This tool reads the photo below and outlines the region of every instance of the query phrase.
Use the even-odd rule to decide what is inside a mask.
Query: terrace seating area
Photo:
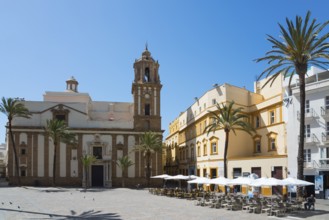
[[[266,197],[260,196],[256,198],[250,198],[246,195],[237,193],[230,193],[226,195],[223,193],[212,192],[194,189],[189,192],[183,189],[177,188],[150,188],[149,191],[152,194],[160,196],[166,196],[179,199],[187,199],[193,201],[193,205],[206,207],[216,209],[224,209],[233,211],[237,211],[246,212],[252,214],[264,214],[262,215],[281,217],[286,215],[286,213],[297,212],[302,209],[303,205],[303,201],[298,201],[294,200],[288,201],[284,201],[281,197],[277,196]]]

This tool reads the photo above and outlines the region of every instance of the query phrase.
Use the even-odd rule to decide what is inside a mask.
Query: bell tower
[[[133,67],[135,76],[132,86],[132,91],[134,103],[134,126],[135,130],[144,131],[161,131],[160,96],[162,87],[158,71],[159,69],[159,63],[153,59],[146,44],[145,50],[140,58],[135,60]]]

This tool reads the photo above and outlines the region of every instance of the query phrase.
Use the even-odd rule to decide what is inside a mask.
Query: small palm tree
[[[45,130],[45,134],[52,140],[54,145],[53,166],[53,176],[52,183],[54,187],[56,184],[56,172],[57,152],[59,147],[59,143],[62,142],[71,145],[75,145],[76,141],[75,134],[71,133],[68,128],[65,121],[61,120],[53,119],[51,120],[47,120]]]
[[[84,169],[84,173],[85,179],[84,178],[85,183],[84,185],[86,190],[89,186],[89,171],[90,165],[94,163],[95,161],[96,163],[97,158],[95,156],[91,155],[84,155],[81,159]]]
[[[0,112],[4,113],[7,117],[8,121],[8,126],[10,137],[10,141],[11,139],[14,154],[15,162],[15,176],[17,177],[17,181],[19,186],[21,185],[19,170],[19,166],[17,152],[13,134],[12,129],[12,120],[17,117],[30,118],[31,114],[24,104],[20,99],[7,98],[2,97],[2,101],[0,104]]]
[[[235,135],[235,129],[240,129],[250,134],[256,130],[244,119],[248,119],[247,115],[241,113],[244,108],[239,108],[233,109],[234,101],[231,101],[228,105],[222,104],[222,107],[218,104],[216,105],[217,111],[210,112],[211,116],[212,123],[205,127],[205,133],[206,131],[208,136],[210,132],[219,129],[224,129],[225,135],[224,159],[224,177],[227,178],[227,155],[229,143],[229,135],[231,130]],[[226,194],[226,187],[225,192]]]
[[[303,171],[304,155],[304,141],[305,119],[305,77],[307,73],[308,66],[311,65],[319,67],[324,69],[329,63],[327,60],[329,59],[329,43],[325,42],[329,39],[329,33],[325,33],[320,38],[319,33],[328,25],[329,21],[327,21],[322,24],[316,22],[316,18],[310,21],[310,11],[308,11],[304,20],[301,16],[296,16],[295,23],[287,18],[286,19],[287,28],[285,28],[279,23],[280,31],[282,36],[281,39],[277,39],[269,35],[267,39],[271,44],[273,49],[267,52],[265,56],[256,60],[256,62],[265,61],[271,65],[261,73],[260,77],[265,76],[270,77],[265,85],[270,82],[272,84],[277,77],[282,74],[286,77],[290,77],[289,86],[294,75],[297,75],[299,79],[300,101],[300,113],[299,144],[297,160],[297,179],[304,179]],[[301,187],[298,191],[298,196],[302,197]]]
[[[149,186],[151,173],[151,169],[150,165],[151,161],[151,155],[157,152],[162,152],[162,142],[158,134],[157,134],[153,132],[149,131],[150,132],[146,132],[140,137],[140,141],[139,145],[136,146],[136,150],[139,151],[143,152],[143,154],[146,160],[146,174],[147,186]]]
[[[120,158],[116,161],[117,166],[121,169],[122,179],[122,187],[125,187],[125,178],[124,174],[127,169],[131,166],[135,164],[130,160],[128,156],[126,156],[128,155],[124,156]]]

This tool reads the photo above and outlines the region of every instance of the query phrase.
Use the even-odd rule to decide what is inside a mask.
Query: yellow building
[[[228,178],[233,178],[239,176],[246,176],[251,173],[255,173],[262,177],[275,177],[281,179],[287,177],[287,155],[285,135],[286,135],[285,124],[282,114],[282,105],[283,97],[282,78],[278,77],[272,85],[266,85],[263,89],[266,79],[254,83],[254,92],[228,84],[216,85],[200,97],[195,99],[195,102],[186,110],[179,115],[169,126],[169,134],[166,140],[167,151],[166,156],[165,172],[169,174],[176,174],[195,175],[213,178],[223,175],[223,162],[225,138],[225,132],[221,129],[212,132],[207,135],[204,131],[205,127],[210,123],[211,117],[210,111],[215,111],[217,102],[220,104],[235,101],[235,107],[243,107],[243,112],[249,116],[250,123],[256,128],[256,134],[252,136],[245,132],[238,130],[236,133],[230,132],[228,152],[227,156],[228,162]]]

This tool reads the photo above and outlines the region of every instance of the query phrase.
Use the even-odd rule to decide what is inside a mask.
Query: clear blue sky
[[[169,123],[193,103],[194,97],[198,97],[211,88],[214,83],[222,84],[227,83],[253,90],[254,79],[267,65],[257,64],[253,60],[262,56],[270,49],[270,45],[266,40],[266,33],[279,37],[278,22],[284,24],[286,17],[293,18],[297,15],[304,16],[309,9],[312,13],[312,17],[321,22],[328,20],[329,1],[283,0],[270,1],[258,0],[215,0],[211,1],[191,0],[123,0],[109,1],[59,0],[37,1],[33,0],[11,1],[0,0],[0,83],[0,97],[21,97],[27,100],[42,100],[45,91],[65,91],[65,81],[72,75],[79,81],[79,92],[88,92],[94,101],[113,101],[132,102],[131,85],[134,76],[133,67],[134,60],[140,57],[147,41],[152,56],[161,63],[159,72],[163,86],[162,93],[162,128],[167,132]],[[0,114],[0,143],[5,142],[5,115]]]

